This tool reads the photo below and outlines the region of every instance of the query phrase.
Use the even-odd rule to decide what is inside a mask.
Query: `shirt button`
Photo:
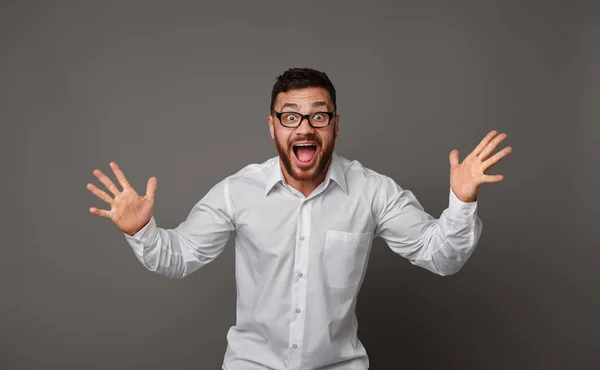
[[[300,238],[301,241],[304,241],[305,239],[304,235],[303,237],[302,235]]]
[[[462,212],[465,214],[463,215],[467,215],[470,213],[467,211]]]
[[[303,276],[304,275],[300,272],[299,274],[298,272],[298,277],[302,278]]]
[[[296,313],[300,313],[301,311],[301,309],[300,308],[296,308],[295,312],[296,310]]]
[[[298,348],[297,344],[293,344],[292,347],[292,348],[297,349]]]

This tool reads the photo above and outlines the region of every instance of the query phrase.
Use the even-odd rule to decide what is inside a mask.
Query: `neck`
[[[297,180],[292,177],[286,170],[284,166],[280,162],[280,166],[285,180],[288,185],[294,188],[300,192],[307,198],[316,188],[320,184],[324,181],[327,173],[331,164],[331,158],[328,164],[319,176],[312,180]]]

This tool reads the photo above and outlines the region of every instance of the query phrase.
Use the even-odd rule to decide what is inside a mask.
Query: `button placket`
[[[308,269],[309,251],[310,231],[310,225],[311,203],[304,200],[300,206],[299,217],[297,225],[297,235],[296,233],[294,268],[297,272],[297,279],[293,279],[291,288],[292,296],[291,306],[294,314],[291,316],[289,340],[290,347],[296,350],[299,348],[299,344],[303,343],[304,338],[305,316],[302,312],[305,309],[307,296],[307,281],[302,271],[306,272]],[[290,365],[295,368],[301,367],[301,356],[299,351],[298,354],[290,357]]]

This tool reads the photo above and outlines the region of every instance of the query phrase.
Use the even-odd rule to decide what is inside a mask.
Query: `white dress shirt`
[[[450,189],[449,206],[437,219],[426,213],[411,191],[403,189],[392,179],[334,153],[325,180],[307,197],[287,184],[283,178],[278,156],[259,164],[251,164],[216,184],[192,209],[186,220],[174,229],[157,228],[154,217],[135,235],[124,234],[139,261],[148,269],[169,278],[183,278],[216,258],[223,250],[231,235],[235,231],[235,267],[237,290],[236,325],[229,328],[223,366],[225,370],[281,369],[360,370],[369,369],[369,360],[365,349],[357,336],[356,299],[364,277],[373,239],[380,236],[394,252],[408,259],[411,263],[440,275],[450,275],[460,270],[472,253],[480,237],[482,224],[476,213],[477,202],[462,203]]]

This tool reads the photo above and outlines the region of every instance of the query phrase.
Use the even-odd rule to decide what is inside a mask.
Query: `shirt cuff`
[[[128,241],[140,243],[143,245],[147,245],[152,244],[158,231],[157,228],[155,218],[152,216],[149,222],[137,232],[133,235],[131,235],[124,233],[125,236]]]
[[[450,188],[449,201],[449,213],[453,220],[460,221],[471,221],[476,213],[477,207],[477,201],[469,202],[464,202],[459,199]]]

